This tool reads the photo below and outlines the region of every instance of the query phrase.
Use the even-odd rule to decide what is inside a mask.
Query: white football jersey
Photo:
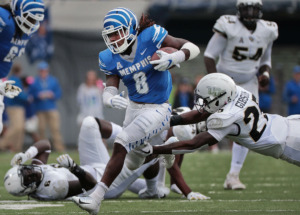
[[[215,139],[219,141],[225,137],[232,140],[237,143],[259,153],[277,158],[279,158],[283,152],[285,145],[288,132],[288,122],[286,118],[275,114],[265,114],[261,112],[254,96],[249,92],[240,87],[237,86],[237,95],[234,100],[226,105],[220,111],[213,114],[207,119],[207,125],[208,131]]]
[[[71,173],[68,169],[64,168],[56,168],[50,165],[39,165],[42,169],[43,174],[44,176],[42,181],[33,195],[30,195],[34,198],[40,199],[43,200],[60,200],[65,199],[68,193],[69,187],[69,181],[78,180],[76,176]]]
[[[219,60],[216,67],[218,72],[224,73],[232,77],[237,84],[245,83],[252,79],[256,74],[260,66],[261,57],[263,56],[269,44],[274,42],[278,36],[278,28],[276,22],[267,21],[260,19],[257,22],[257,26],[254,32],[249,31],[240,21],[237,16],[231,15],[222,15],[217,21],[213,27],[214,31],[218,32],[227,37],[227,43],[225,48],[219,56]]]

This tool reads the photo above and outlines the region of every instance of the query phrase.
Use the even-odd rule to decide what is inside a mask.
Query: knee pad
[[[85,128],[97,128],[98,130],[98,125],[94,117],[90,116],[86,117],[83,119],[82,126],[80,127]]]
[[[128,153],[125,159],[125,163],[126,167],[130,170],[135,170],[141,166],[144,162],[145,161],[145,157],[134,152],[135,151],[130,151],[132,152]]]

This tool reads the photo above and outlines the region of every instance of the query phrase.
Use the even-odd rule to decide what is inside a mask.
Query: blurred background
[[[181,89],[192,93],[196,83],[206,72],[203,60],[203,54],[209,40],[213,34],[212,28],[217,19],[222,15],[229,14],[236,14],[235,0],[125,0],[45,0],[47,7],[47,15],[43,26],[36,36],[29,42],[25,55],[14,61],[22,66],[22,73],[28,78],[37,76],[41,60],[49,63],[49,73],[57,79],[61,88],[62,96],[57,102],[57,107],[60,117],[60,130],[64,145],[68,148],[76,147],[80,121],[80,100],[78,93],[81,84],[86,81],[87,72],[92,70],[97,72],[98,79],[95,83],[100,92],[103,88],[104,73],[99,71],[98,62],[98,55],[106,46],[101,35],[102,21],[106,13],[111,9],[121,6],[127,7],[134,11],[139,19],[142,13],[148,14],[154,21],[167,29],[170,35],[187,39],[199,46],[201,50],[201,54],[197,59],[183,63],[180,69],[176,68],[171,70],[174,82],[174,92]],[[300,0],[263,0],[263,19],[277,22],[279,29],[279,37],[273,45],[272,60],[272,74],[274,81],[274,90],[271,95],[272,101],[269,112],[288,116],[287,104],[283,102],[282,94],[285,83],[292,78],[294,65],[300,65]],[[123,121],[125,112],[115,109],[108,109],[103,107],[103,118],[121,125]],[[25,135],[25,144],[32,144],[32,136]],[[170,98],[170,102],[175,103],[174,98]],[[4,4],[9,1],[0,1]],[[7,124],[9,128],[9,119]]]

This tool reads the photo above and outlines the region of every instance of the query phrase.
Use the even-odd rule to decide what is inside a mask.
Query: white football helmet
[[[232,78],[224,74],[220,73],[212,73],[205,76],[199,81],[195,90],[194,96],[194,103],[199,112],[203,109],[210,113],[214,113],[233,100],[236,96],[236,85]]]
[[[4,185],[7,191],[11,194],[15,196],[24,196],[34,192],[41,182],[43,178],[43,175],[41,167],[34,165],[17,165],[10,169],[9,169],[4,178]]]
[[[12,0],[10,4],[11,9],[15,20],[20,29],[26,34],[29,35],[33,33],[38,30],[41,21],[43,21],[44,17],[44,4],[42,0]]]
[[[196,126],[195,124],[192,124],[188,125],[182,125],[174,126],[173,129],[173,134],[177,137],[179,141],[188,140],[193,139],[196,134]],[[175,115],[179,115],[190,111],[192,110],[188,107],[179,107],[175,109],[173,109],[172,114]]]
[[[257,20],[262,18],[263,12],[262,14],[262,9],[263,3],[262,5],[262,0],[237,0],[236,6],[237,8],[237,15],[242,22],[243,22],[246,27],[253,27],[257,21]]]

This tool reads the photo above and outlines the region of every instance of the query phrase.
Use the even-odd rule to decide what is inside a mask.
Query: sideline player
[[[204,61],[208,73],[212,73],[217,72],[226,74],[233,78],[236,84],[249,91],[258,99],[258,84],[265,87],[269,82],[269,74],[271,70],[271,54],[273,42],[278,36],[278,28],[276,22],[266,21],[262,19],[262,0],[237,0],[236,6],[237,8],[237,15],[223,15],[218,19],[213,28],[214,34],[210,40],[204,54]],[[245,189],[246,187],[239,179],[240,172],[248,152],[247,148],[233,142],[231,166],[230,170],[223,185],[225,189]],[[217,57],[219,59],[216,66]]]
[[[119,7],[108,12],[104,19],[102,35],[105,42],[108,48],[99,54],[99,62],[100,68],[106,75],[106,87],[103,94],[103,98],[105,106],[121,109],[127,108],[122,132],[118,134],[114,142],[113,153],[101,181],[97,185],[95,191],[87,197],[73,197],[73,200],[78,206],[92,214],[97,214],[104,196],[111,184],[120,172],[125,161],[126,166],[130,169],[136,169],[144,162],[145,158],[135,152],[137,148],[141,147],[146,142],[150,142],[151,138],[160,134],[165,130],[169,128],[168,123],[171,113],[171,107],[168,100],[172,87],[172,79],[168,69],[187,60],[195,58],[200,52],[199,48],[189,41],[168,35],[167,30],[151,21],[147,16],[142,15],[140,21],[138,21],[135,14],[130,10],[125,8]],[[121,79],[128,90],[129,97],[129,101],[121,96],[118,91]],[[179,50],[171,54],[166,53],[159,50],[162,47],[172,47]],[[151,56],[156,52],[160,58],[159,60],[151,61]],[[169,164],[172,164],[172,156],[165,157]]]
[[[1,80],[6,78],[12,66],[12,61],[17,57],[21,56],[25,51],[25,47],[31,35],[39,29],[40,23],[44,18],[44,4],[42,0],[11,0],[10,4],[0,5],[0,59],[1,57],[0,66],[0,135],[3,129],[2,115],[5,107],[3,102],[4,96],[9,98],[13,98],[18,95],[22,90],[18,87],[13,85],[15,82],[11,80]]]
[[[193,152],[195,150],[206,144],[211,145],[215,144],[226,137],[260,154],[284,160],[295,165],[300,166],[300,153],[299,149],[300,135],[299,131],[300,121],[300,115],[292,115],[288,117],[283,117],[279,115],[262,113],[254,96],[248,91],[236,85],[230,77],[221,73],[215,73],[207,75],[199,81],[195,91],[195,104],[198,109],[179,116],[172,116],[171,121],[171,125],[186,124],[195,123],[200,121],[207,120],[207,131],[196,135],[193,139],[185,141],[178,141],[177,137],[172,137],[161,146],[152,146],[148,144],[143,148],[139,150],[145,154],[160,154],[164,153],[169,154],[177,154]]]

